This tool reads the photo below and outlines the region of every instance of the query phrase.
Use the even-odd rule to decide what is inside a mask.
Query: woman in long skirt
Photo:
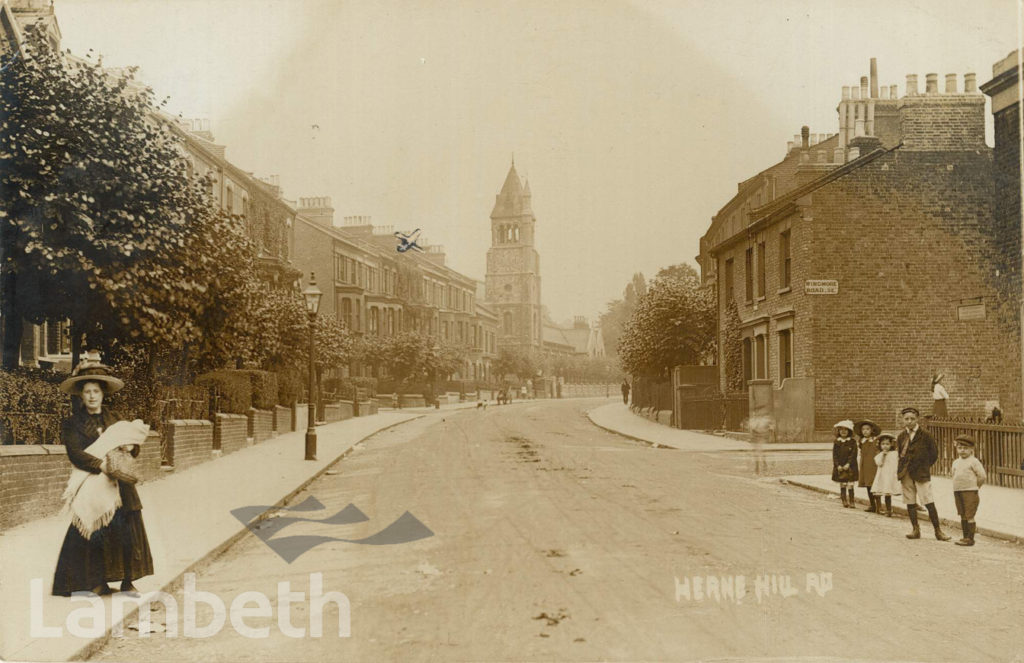
[[[137,592],[132,581],[153,574],[153,561],[141,514],[142,505],[134,485],[126,481],[116,480],[120,506],[113,499],[109,509],[102,504],[90,505],[103,515],[89,524],[76,517],[67,530],[55,570],[52,594],[68,597],[72,592],[90,591],[96,594],[113,593],[106,583],[120,581],[120,591]],[[61,389],[79,398],[83,407],[63,422],[61,435],[69,460],[77,469],[90,474],[107,474],[107,458],[92,455],[87,450],[104,431],[120,419],[115,413],[103,407],[104,396],[120,390],[125,383],[110,374],[109,368],[99,363],[97,358],[90,358],[83,361],[70,378],[61,384]],[[134,446],[131,455],[138,455],[139,447]]]

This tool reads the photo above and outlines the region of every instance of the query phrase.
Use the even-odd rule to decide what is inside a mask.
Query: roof
[[[511,217],[532,214],[530,199],[529,184],[524,188],[521,182],[513,161],[500,192],[496,197],[495,205],[490,216],[492,218]]]

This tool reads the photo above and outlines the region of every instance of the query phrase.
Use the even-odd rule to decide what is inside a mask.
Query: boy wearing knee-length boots
[[[951,537],[942,531],[932,492],[930,468],[937,460],[938,454],[935,442],[929,433],[918,425],[919,410],[908,406],[901,411],[906,429],[900,432],[897,442],[899,457],[897,474],[902,486],[904,502],[912,525],[912,533],[905,535],[910,539],[919,539],[921,536],[916,509],[919,500],[926,508],[937,540],[948,541]]]

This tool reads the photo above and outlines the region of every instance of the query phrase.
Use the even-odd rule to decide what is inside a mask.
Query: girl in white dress
[[[892,505],[892,495],[901,493],[901,486],[897,477],[898,453],[895,449],[895,436],[888,433],[883,433],[878,436],[877,441],[881,451],[873,458],[878,468],[870,490],[874,495],[884,497],[886,510],[885,515],[889,517],[893,516]]]

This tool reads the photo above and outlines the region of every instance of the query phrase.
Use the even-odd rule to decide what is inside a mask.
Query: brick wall
[[[151,430],[146,439],[145,443],[141,446],[139,455],[137,458],[139,464],[141,476],[140,481],[145,482],[154,480],[164,476],[161,469],[162,461],[161,435]]]
[[[0,511],[0,532],[26,522],[58,513],[62,505],[61,497],[73,467],[67,457],[64,447],[60,445],[0,445],[0,503],[3,507]]]
[[[274,410],[274,430],[278,435],[293,431],[294,429],[292,418],[292,408],[278,405]]]
[[[248,435],[253,438],[254,443],[258,443],[270,439],[274,436],[274,430],[273,421],[274,415],[273,411],[250,408],[248,415]]]
[[[899,102],[900,130],[905,151],[918,150],[932,151],[957,150],[986,150],[984,119],[985,96],[979,94],[939,94],[902,97]]]
[[[816,296],[812,310],[813,366],[817,402],[816,427],[823,430],[842,418],[872,417],[884,426],[892,426],[900,405],[915,405],[925,412],[931,411],[930,378],[934,372],[945,373],[951,415],[984,416],[984,402],[998,400],[1009,420],[1020,417],[1020,363],[1019,320],[1000,295],[996,264],[1000,261],[991,211],[993,184],[990,151],[915,152],[899,149],[816,191],[805,215],[814,218],[813,277],[840,280],[839,296]],[[958,305],[984,302],[986,319],[959,321]]]
[[[324,405],[324,417],[326,422],[335,422],[341,420],[341,408],[339,404],[335,403],[332,403]]]
[[[213,448],[221,450],[222,454],[228,454],[243,448],[247,445],[248,429],[248,417],[244,415],[217,413],[214,424],[213,443]]]
[[[208,461],[212,458],[213,440],[213,423],[205,420],[170,420],[165,424],[164,437],[164,444],[167,450],[168,458],[177,472],[200,463]]]

